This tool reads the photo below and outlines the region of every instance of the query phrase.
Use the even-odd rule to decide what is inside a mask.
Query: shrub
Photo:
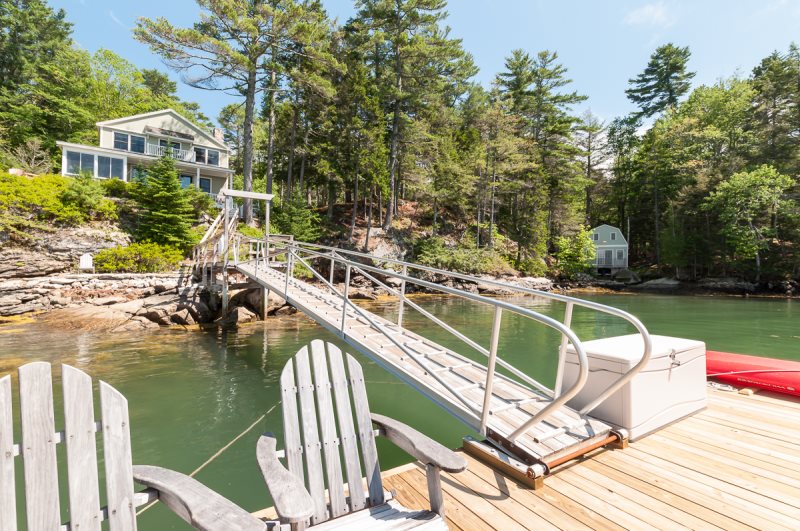
[[[416,261],[421,264],[462,273],[473,274],[499,274],[510,273],[511,269],[502,257],[496,250],[487,248],[476,248],[472,246],[446,246],[444,238],[433,236],[418,240],[414,246],[414,253]]]
[[[91,176],[81,175],[70,180],[69,184],[59,197],[65,207],[73,207],[77,212],[76,221],[81,222],[91,219],[103,219],[112,220],[117,218],[116,206],[113,202],[104,196],[104,188],[100,181],[94,180]]]
[[[182,260],[183,254],[179,249],[150,242],[134,243],[126,247],[115,247],[102,250],[95,255],[94,262],[97,271],[102,272],[156,273],[176,269]]]
[[[573,278],[579,273],[588,271],[595,256],[595,247],[589,230],[585,227],[581,227],[579,231],[571,237],[561,236],[555,239],[556,251],[555,256],[558,262],[558,267],[562,276],[569,278]]]
[[[312,210],[301,200],[291,200],[284,202],[280,205],[274,208],[273,222],[280,233],[285,234],[293,234],[296,241],[313,242],[320,238],[322,231],[320,216],[316,212]]]
[[[214,200],[210,195],[192,186],[182,189],[188,203],[193,210],[196,216],[199,217],[202,212],[216,217],[218,209]]]
[[[131,196],[128,183],[119,179],[113,178],[101,180],[100,184],[103,189],[105,195],[109,197],[124,198]]]

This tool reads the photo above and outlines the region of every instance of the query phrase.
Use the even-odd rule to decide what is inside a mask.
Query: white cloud
[[[127,29],[127,26],[124,24],[122,22],[114,13],[113,11],[109,10],[108,13],[109,17],[118,25],[123,28]]]
[[[676,22],[676,17],[662,1],[658,1],[645,4],[628,12],[624,18],[624,23],[631,26],[654,27],[666,28],[671,26]]]

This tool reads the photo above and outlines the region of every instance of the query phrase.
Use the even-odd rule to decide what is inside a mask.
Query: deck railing
[[[193,150],[189,150],[175,149],[168,147],[147,143],[145,150],[145,154],[158,157],[161,157],[168,153],[175,159],[184,162],[195,162],[195,154]]]
[[[631,324],[643,337],[643,351],[639,362],[609,386],[579,412],[583,415],[589,413],[633,378],[648,362],[651,350],[651,339],[644,325],[633,315],[613,307],[573,297],[516,286],[489,279],[481,279],[462,274],[394,259],[376,257],[368,254],[315,244],[283,240],[278,242],[273,235],[268,245],[262,240],[246,242],[256,248],[249,254],[257,269],[275,267],[277,257],[284,257],[283,268],[286,273],[284,294],[288,294],[294,280],[293,276],[296,263],[300,263],[333,294],[342,300],[342,316],[340,332],[344,337],[348,307],[364,318],[442,385],[474,415],[479,431],[485,433],[489,416],[493,413],[491,399],[496,367],[501,367],[523,382],[550,398],[551,402],[525,423],[515,429],[508,438],[512,442],[537,424],[549,418],[562,406],[580,392],[588,378],[588,359],[581,343],[571,326],[574,306],[579,306],[620,318]],[[437,375],[422,357],[396,340],[387,328],[350,300],[348,293],[353,273],[359,274],[375,285],[398,298],[399,303],[397,325],[402,326],[404,310],[407,306],[415,310],[487,358],[487,378],[485,383],[483,403],[477,405],[464,398],[458,390],[452,388]],[[507,362],[498,355],[499,334],[502,317],[507,312],[519,315],[557,331],[561,337],[555,387],[551,389]],[[494,313],[489,347],[482,346],[406,297],[406,289],[410,283],[432,291],[456,296],[493,307]],[[424,273],[496,286],[515,293],[538,296],[565,304],[564,319],[560,321],[501,299],[491,298],[419,278]],[[567,348],[571,343],[579,364],[577,379],[567,388],[563,390]],[[342,291],[334,285],[334,273],[337,267],[345,271],[345,281]],[[315,261],[329,261],[329,274],[328,279],[311,264]],[[239,260],[243,240],[239,238],[233,244],[234,263]],[[554,437],[569,430],[571,426],[563,426],[548,435]],[[389,286],[387,278],[393,278],[395,286]]]

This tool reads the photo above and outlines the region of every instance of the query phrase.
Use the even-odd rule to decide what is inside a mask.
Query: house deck
[[[458,474],[443,474],[443,485],[448,523],[452,529],[678,529],[799,529],[800,518],[800,401],[761,394],[746,396],[735,393],[709,389],[709,408],[640,440],[623,450],[601,450],[557,469],[547,480],[542,489],[531,490],[466,454],[468,470]],[[395,490],[397,499],[409,509],[429,508],[424,471],[417,462],[384,472],[384,488]]]

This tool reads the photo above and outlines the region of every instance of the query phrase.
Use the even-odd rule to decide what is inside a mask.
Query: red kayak
[[[779,393],[800,396],[800,362],[721,352],[706,351],[707,377],[741,387],[755,387]]]

